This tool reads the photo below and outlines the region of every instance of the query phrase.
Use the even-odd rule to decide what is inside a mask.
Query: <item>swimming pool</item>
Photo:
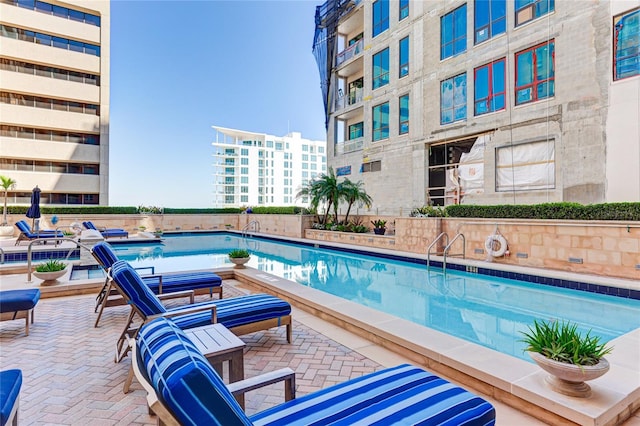
[[[127,260],[137,267],[154,265],[156,272],[212,268],[231,265],[226,253],[234,248],[248,248],[252,255],[249,266],[402,318],[531,362],[529,357],[524,353],[521,333],[536,319],[563,319],[577,323],[582,331],[589,331],[607,341],[640,327],[640,300],[547,286],[505,278],[453,271],[444,274],[437,268],[427,269],[424,263],[416,263],[362,254],[257,238],[245,239],[239,236],[226,234],[199,234],[195,235],[166,236],[162,244],[118,244],[113,246],[121,259]]]

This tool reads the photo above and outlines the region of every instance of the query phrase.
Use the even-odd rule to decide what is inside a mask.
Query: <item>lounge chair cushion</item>
[[[11,312],[26,311],[34,308],[40,299],[40,289],[21,289],[19,290],[8,290],[0,291],[0,313]]]
[[[161,318],[146,325],[142,328],[137,340],[140,357],[146,369],[145,373],[153,385],[162,401],[183,424],[217,424],[230,425],[243,424],[247,425],[251,423],[208,361],[178,327],[171,321]]]
[[[217,309],[217,321],[229,328],[252,323],[263,320],[280,318],[291,314],[291,307],[289,303],[272,295],[262,294],[253,294],[233,298],[216,300],[215,302],[202,302],[208,305],[215,304]],[[120,260],[114,263],[111,269],[111,275],[134,305],[147,317],[168,312],[162,303],[143,281],[134,268],[125,261]],[[197,313],[179,316],[175,320],[177,325],[183,328],[189,328],[211,324],[212,317],[210,310]]]
[[[222,286],[222,279],[215,273],[208,271],[198,271],[198,272],[162,274],[162,292],[165,293],[187,290],[193,290],[205,288],[209,288],[211,293],[211,288]],[[92,251],[94,255],[103,267],[107,269],[119,260],[112,247],[107,242],[100,242],[93,247]],[[150,277],[142,277],[143,281],[149,286],[154,293],[158,294],[160,279],[157,275]]]
[[[90,220],[82,222],[84,227],[89,230],[95,230],[100,232],[105,238],[112,237],[128,237],[128,232],[121,228],[110,228],[98,229]]]
[[[286,425],[337,424],[343,425],[366,424],[381,424],[493,425],[495,421],[495,410],[491,404],[470,392],[420,368],[406,364],[382,370],[288,401],[247,418],[220,378],[179,327],[170,320],[160,318],[142,327],[137,343],[146,374],[160,398],[181,424],[223,424]]]
[[[38,230],[37,232],[32,230],[28,223],[23,220],[21,220],[15,223],[16,226],[20,231],[22,235],[30,239],[41,238],[53,238],[57,237],[60,238],[64,237],[64,232],[57,230]]]
[[[12,369],[10,370],[5,370],[0,372],[0,425],[4,426],[9,421],[16,403],[17,403],[22,382],[22,372],[18,369]]]

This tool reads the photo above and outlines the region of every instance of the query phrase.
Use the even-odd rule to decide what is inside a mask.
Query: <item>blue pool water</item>
[[[154,266],[157,272],[210,268],[231,265],[226,253],[234,248],[248,248],[252,254],[249,266],[281,277],[373,308],[528,361],[529,357],[524,353],[521,333],[536,319],[560,319],[575,322],[583,332],[589,331],[607,341],[640,327],[640,300],[612,296],[554,287],[509,279],[455,271],[444,273],[438,268],[427,269],[424,263],[414,263],[310,246],[224,234],[197,235],[166,236],[162,244],[118,244],[113,246],[121,259],[126,259],[135,266]]]

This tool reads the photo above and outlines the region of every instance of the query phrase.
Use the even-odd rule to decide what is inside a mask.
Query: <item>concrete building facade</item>
[[[213,148],[214,167],[213,208],[263,206],[309,206],[309,200],[304,198],[296,199],[296,195],[305,184],[322,173],[326,173],[326,142],[304,139],[299,132],[292,132],[282,137],[214,126],[216,133]]]
[[[330,0],[317,9],[314,47],[326,103],[328,165],[354,181],[361,180],[374,201],[372,208],[380,214],[401,214],[422,205],[477,204],[526,204],[563,201],[585,203],[640,201],[640,0],[585,2],[542,0],[489,0],[480,2],[457,0],[430,2],[402,0],[349,1]]]
[[[70,0],[66,1],[2,0],[0,7],[0,173],[18,182],[9,194],[9,204],[29,204],[31,191],[37,185],[41,190],[41,204],[56,205],[109,205],[109,98],[110,76],[110,1]]]

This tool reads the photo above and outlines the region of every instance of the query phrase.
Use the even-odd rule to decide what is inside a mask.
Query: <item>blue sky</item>
[[[324,141],[324,113],[317,66],[312,51],[315,7],[323,2],[306,0],[278,1],[257,0],[251,1],[133,1],[113,0],[111,5],[110,194],[109,206],[212,207],[212,142],[215,136],[212,125],[278,135],[293,131],[301,132],[304,138]]]

